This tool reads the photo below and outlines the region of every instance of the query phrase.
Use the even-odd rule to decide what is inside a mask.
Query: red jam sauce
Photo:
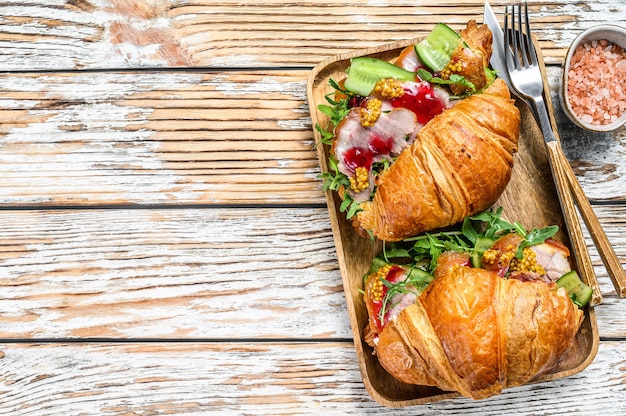
[[[388,155],[391,151],[393,143],[392,138],[384,139],[375,135],[372,135],[367,148],[357,147],[353,147],[344,153],[343,160],[347,168],[354,172],[357,167],[363,167],[370,170],[373,163],[377,156],[384,155]]]
[[[446,108],[446,104],[441,98],[436,95],[434,87],[429,82],[415,83],[415,87],[408,88],[404,88],[404,93],[401,97],[391,100],[392,107],[402,107],[411,110],[416,114],[418,122],[425,124],[437,115],[442,113]]]
[[[379,316],[380,316],[380,312],[384,304],[385,297],[389,288],[385,285],[383,285],[382,297],[380,301],[371,300],[373,307],[374,315],[376,318],[375,322],[379,334],[388,320],[387,316],[385,316],[385,323],[381,322]],[[393,266],[384,279],[392,283],[397,283],[405,274],[405,269],[399,266]],[[390,309],[389,307],[385,315],[388,315]]]

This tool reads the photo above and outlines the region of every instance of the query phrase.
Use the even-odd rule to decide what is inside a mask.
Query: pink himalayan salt
[[[568,80],[567,84],[568,98],[573,111],[580,119],[589,124],[608,124],[615,121],[623,114],[626,107],[626,95],[623,88],[626,83],[626,53],[623,48],[606,40],[600,40],[583,43],[577,47],[572,56],[568,73]]]

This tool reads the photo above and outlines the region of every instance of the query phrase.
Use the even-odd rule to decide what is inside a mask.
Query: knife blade
[[[485,1],[484,8],[484,14],[483,18],[484,22],[488,26],[492,33],[492,54],[490,60],[492,68],[497,71],[497,75],[505,81],[511,90],[511,84],[504,58],[504,35],[497,18],[495,14],[487,1]]]
[[[487,25],[492,33],[492,54],[490,60],[491,67],[496,71],[498,77],[504,80],[512,94],[521,101],[525,103],[537,121],[539,119],[526,98],[516,93],[514,88],[512,88],[504,56],[504,33],[495,14],[489,4],[487,0],[486,0],[484,6],[483,23]]]

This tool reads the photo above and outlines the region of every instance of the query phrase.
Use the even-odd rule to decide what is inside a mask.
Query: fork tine
[[[527,37],[528,49],[528,54],[530,61],[531,65],[538,65],[538,60],[537,55],[533,44],[533,40],[531,35],[530,24],[529,22],[530,20],[528,13],[528,5],[525,1],[525,28]],[[520,7],[521,9],[521,4]]]
[[[511,46],[512,41],[511,40],[511,33],[514,29],[509,27],[509,17],[510,15],[508,6],[505,7],[504,28],[504,51],[506,64],[510,71],[512,68],[519,69],[512,55]]]
[[[507,58],[507,63],[512,70],[521,70],[524,66],[523,59],[520,55],[520,49],[521,47],[520,42],[523,38],[520,37],[520,32],[518,29],[518,16],[513,5],[509,10],[509,6],[506,6],[505,11],[504,27],[505,43],[505,54]]]
[[[527,37],[525,37],[523,19],[522,9],[522,5],[520,2],[517,6],[518,12],[518,19],[516,32],[516,44],[519,48],[520,52],[520,63],[523,68],[529,66],[529,61],[527,53],[526,43]],[[527,22],[528,22],[527,15],[523,15]],[[526,30],[526,35],[528,32]]]
[[[514,6],[511,6],[511,11],[510,15],[511,19],[511,25],[510,32],[512,40],[509,45],[512,50],[514,65],[517,70],[521,69],[519,57],[518,46],[519,45],[518,32],[516,29],[516,23],[515,18],[516,18]]]
[[[516,70],[527,68],[538,65],[538,61],[535,49],[533,43],[530,28],[527,2],[525,0],[523,9],[521,2],[516,6],[512,5],[510,11],[507,5],[505,9],[504,29],[505,45],[505,57],[509,55],[510,59],[505,58],[510,67]]]

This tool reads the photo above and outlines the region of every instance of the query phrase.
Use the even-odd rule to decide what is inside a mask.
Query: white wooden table
[[[619,300],[590,238],[588,242],[605,301],[596,308],[601,341],[595,361],[582,372],[565,379],[507,390],[504,394],[479,402],[457,399],[401,410],[388,409],[371,400],[361,382],[315,153],[305,83],[313,66],[328,57],[350,50],[421,36],[440,20],[458,29],[472,17],[482,23],[482,2],[475,0],[446,1],[392,0],[363,1],[201,0],[7,0],[0,2],[0,262],[0,415],[237,415],[304,414],[449,415],[626,414],[626,300]],[[569,124],[556,106],[565,151],[621,261],[626,266],[626,128],[612,134],[586,134]],[[530,1],[529,7],[546,62],[554,97],[566,47],[582,29],[605,22],[626,26],[626,4],[620,0]],[[490,2],[501,18],[506,2]]]

